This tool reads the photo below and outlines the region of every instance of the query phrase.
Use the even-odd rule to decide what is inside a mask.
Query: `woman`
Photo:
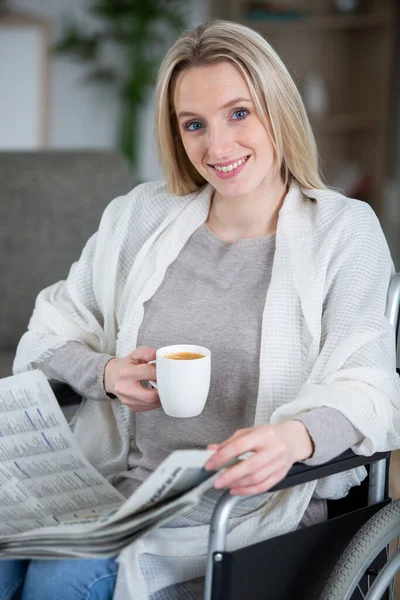
[[[168,183],[147,183],[111,203],[104,213],[98,232],[90,239],[66,280],[40,292],[28,331],[21,340],[14,365],[15,373],[37,366],[49,377],[68,382],[87,399],[77,415],[73,432],[90,461],[128,496],[172,449],[208,446],[216,451],[206,466],[212,469],[247,451],[254,454],[220,475],[200,506],[121,552],[115,598],[151,598],[155,600],[201,597],[209,518],[221,488],[245,496],[268,491],[297,461],[324,462],[350,447],[360,455],[400,446],[399,388],[395,370],[394,334],[384,315],[387,289],[394,268],[376,217],[368,206],[326,189],[319,176],[314,140],[299,93],[281,60],[262,37],[244,26],[213,20],[181,35],[162,62],[157,87],[157,124],[159,148]],[[326,498],[342,497],[366,475],[359,469],[275,494],[251,496],[238,505],[231,520],[229,545],[235,547],[326,519]],[[203,414],[191,419],[173,419],[162,412],[157,391],[143,388],[142,381],[156,378],[155,366],[147,364],[159,346],[188,342],[210,347],[213,358],[211,389]],[[64,579],[65,598],[81,598]],[[27,598],[30,569],[44,567],[32,561],[23,591]],[[73,581],[75,565],[70,562],[69,577]],[[115,563],[94,561],[105,568]]]

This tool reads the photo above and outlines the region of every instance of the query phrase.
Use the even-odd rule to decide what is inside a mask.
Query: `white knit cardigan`
[[[393,272],[393,264],[377,218],[368,205],[333,192],[300,189],[294,181],[279,213],[274,264],[263,315],[260,355],[260,375],[255,424],[278,423],[315,407],[328,406],[342,412],[362,434],[363,440],[352,450],[364,455],[400,447],[400,389],[395,369],[394,333],[384,314],[388,285]],[[163,183],[147,183],[136,188],[126,196],[115,199],[104,212],[98,232],[89,239],[78,262],[73,265],[66,281],[50,286],[39,294],[28,332],[21,338],[14,365],[15,373],[30,369],[67,340],[80,340],[96,351],[125,356],[135,348],[146,302],[161,284],[167,268],[175,259],[191,235],[207,219],[212,191],[209,185],[185,197],[172,196]],[[172,583],[200,575],[204,569],[206,527],[164,528],[129,546],[121,555],[116,598],[148,598],[152,592]],[[116,399],[108,403],[85,400],[75,419],[74,432],[86,456],[106,476],[126,470],[128,454],[135,437],[135,415]],[[365,471],[361,468],[275,494],[263,509],[232,529],[228,539],[231,548],[297,528],[311,497],[338,498],[363,479]],[[143,553],[174,558],[176,568],[160,566],[158,577],[146,582],[139,567],[139,558]]]

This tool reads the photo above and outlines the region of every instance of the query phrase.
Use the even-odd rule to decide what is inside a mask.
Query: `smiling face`
[[[226,198],[238,198],[257,193],[262,194],[276,184],[277,176],[274,167],[274,153],[267,131],[257,115],[247,83],[235,66],[228,62],[221,62],[213,65],[190,68],[180,73],[176,80],[173,99],[183,145],[190,161],[201,175],[215,188],[217,193]]]

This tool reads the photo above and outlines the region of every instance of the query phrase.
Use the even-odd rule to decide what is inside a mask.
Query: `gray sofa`
[[[96,231],[102,211],[114,197],[128,192],[133,186],[131,172],[125,160],[116,153],[91,151],[46,151],[42,152],[0,152],[0,280],[1,284],[0,303],[0,377],[11,375],[11,368],[16,346],[27,325],[34,306],[35,297],[41,289],[67,276],[71,264],[79,257],[81,250],[89,236]]]

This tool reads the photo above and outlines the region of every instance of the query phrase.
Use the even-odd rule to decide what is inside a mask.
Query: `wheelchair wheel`
[[[400,526],[400,499],[387,505],[374,515],[360,530],[354,537],[338,562],[327,582],[319,600],[396,600],[394,576],[400,569],[400,550],[399,546]]]

